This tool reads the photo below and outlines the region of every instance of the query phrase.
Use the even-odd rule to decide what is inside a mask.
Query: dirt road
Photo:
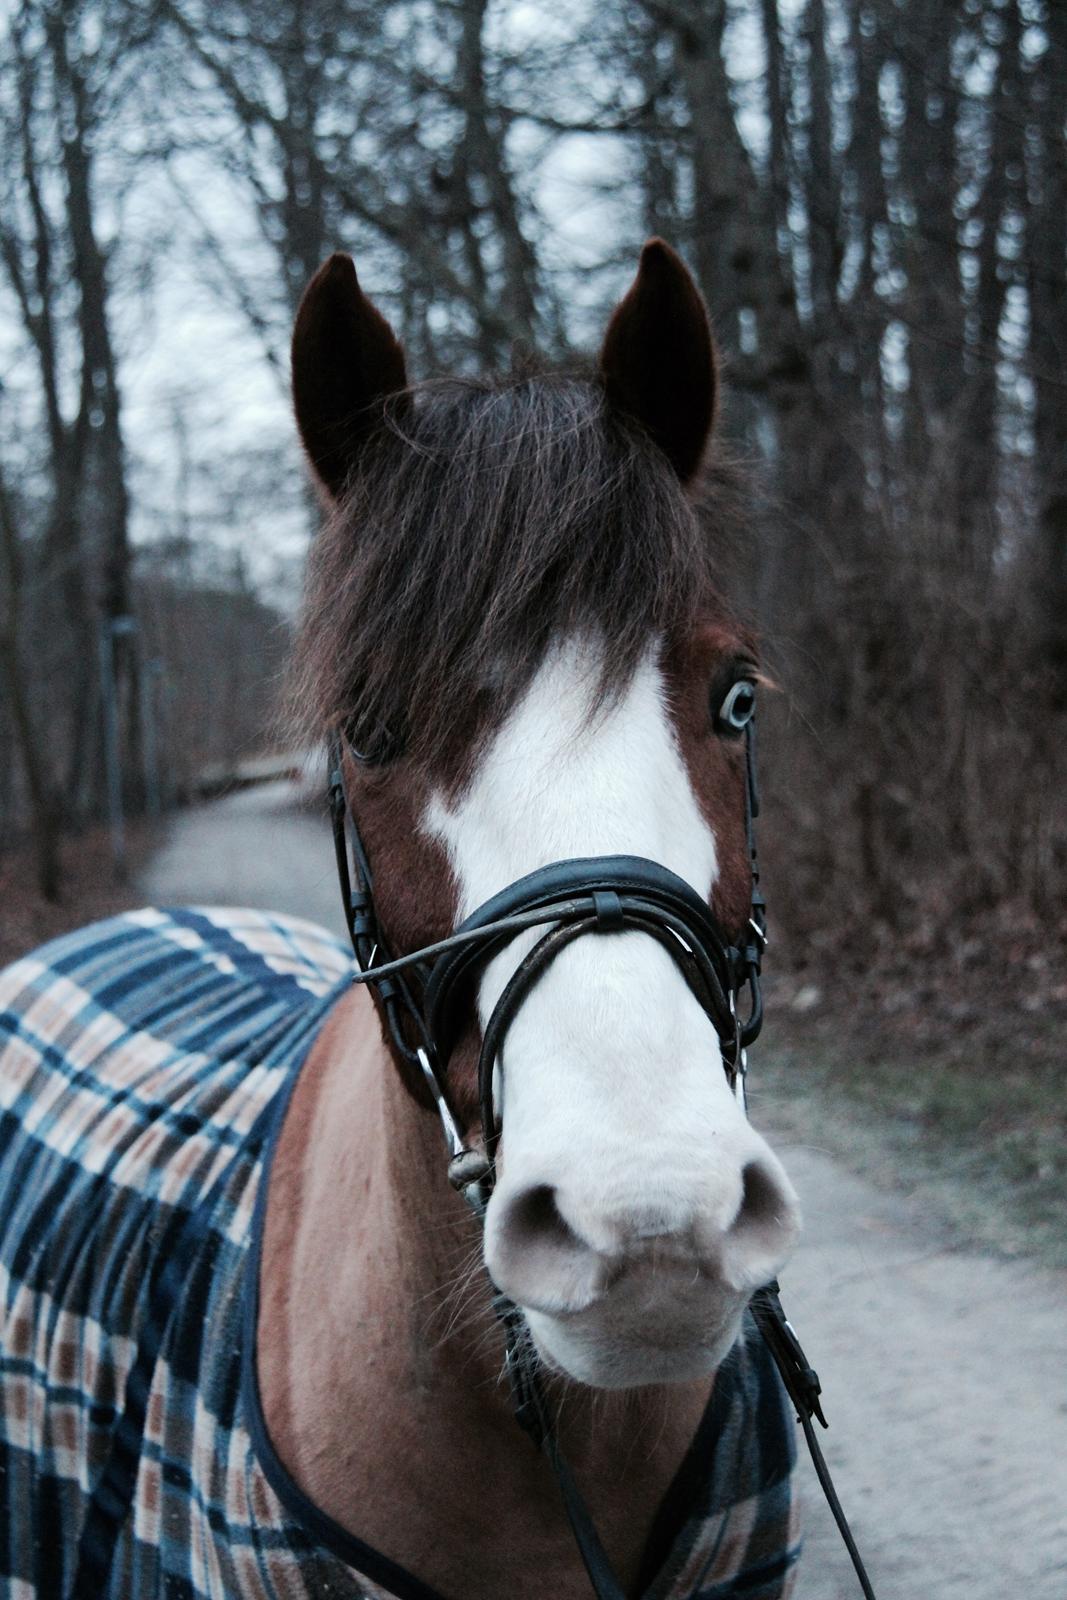
[[[886,1194],[846,1171],[815,1148],[775,1140],[805,1204],[806,1237],[783,1282],[783,1300],[823,1381],[830,1430],[823,1443],[880,1600],[1067,1600],[1067,1278],[962,1249],[941,1222],[901,1194]],[[295,808],[292,788],[281,784],[231,797],[180,817],[141,883],[148,901],[247,904],[294,912],[342,930],[327,826]],[[859,1592],[811,1471],[807,1471],[807,1546],[796,1600],[852,1600]]]

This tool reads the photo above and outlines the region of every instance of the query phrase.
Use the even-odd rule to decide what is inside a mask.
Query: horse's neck
[[[264,1235],[259,1336],[259,1375],[269,1432],[282,1459],[306,1493],[345,1527],[447,1594],[478,1600],[501,1595],[585,1600],[589,1593],[551,1474],[514,1422],[506,1388],[500,1384],[501,1340],[489,1303],[476,1223],[448,1186],[437,1121],[412,1103],[385,1054],[372,1010],[361,993],[338,1004],[301,1075],[275,1152]],[[704,1384],[597,1398],[571,1388],[560,1410],[562,1441],[620,1574],[632,1582],[655,1509],[695,1429],[707,1395]]]

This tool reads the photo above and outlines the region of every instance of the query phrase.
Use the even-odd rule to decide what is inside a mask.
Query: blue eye
[[[754,714],[756,706],[756,694],[755,685],[751,680],[741,679],[733,684],[714,717],[716,731],[727,736],[738,736],[745,731]]]

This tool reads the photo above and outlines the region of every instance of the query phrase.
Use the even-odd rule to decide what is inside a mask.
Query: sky
[[[287,329],[279,316],[277,274],[270,252],[257,230],[247,197],[227,174],[224,150],[190,149],[175,158],[130,163],[129,156],[152,151],[156,129],[135,91],[122,133],[119,161],[137,176],[121,181],[121,206],[108,206],[113,175],[103,166],[98,196],[102,236],[111,254],[115,286],[113,330],[121,366],[123,417],[133,496],[132,538],[140,545],[189,533],[210,548],[210,561],[223,573],[239,560],[256,589],[287,612],[298,606],[302,559],[315,517],[292,421],[287,390]],[[546,270],[568,274],[569,337],[579,346],[593,347],[599,339],[605,301],[626,290],[626,268],[595,272],[608,242],[633,231],[625,193],[628,153],[622,141],[598,135],[548,137],[531,123],[517,122],[510,133],[515,163],[535,167],[534,202],[540,215]],[[491,41],[520,55],[526,45],[566,44],[585,25],[592,0],[524,0],[495,6],[490,16]],[[6,405],[21,439],[35,434],[33,366],[18,335],[14,305],[0,288],[0,418]],[[761,44],[751,0],[734,0],[729,35],[731,68],[743,95],[762,70]],[[605,87],[568,76],[572,112],[581,117],[604,102]],[[748,93],[742,115],[743,132],[757,147],[762,135],[760,106]],[[271,329],[270,355],[237,301],[242,293]],[[183,107],[168,103],[157,112],[162,122],[181,128]],[[391,285],[375,282],[373,261],[364,275],[368,289],[388,301]]]

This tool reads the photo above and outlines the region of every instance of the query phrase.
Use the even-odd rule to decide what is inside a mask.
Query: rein
[[[329,749],[329,802],[346,922],[359,969],[352,982],[371,985],[380,1001],[394,1049],[422,1074],[442,1122],[449,1155],[449,1180],[483,1221],[492,1191],[500,1127],[494,1103],[494,1075],[508,1029],[526,997],[561,951],[583,935],[639,931],[656,939],[675,964],[716,1030],[729,1083],[744,1110],[748,1047],[759,1035],[763,1018],[760,975],[766,940],[765,902],[760,889],[754,822],[759,813],[753,723],[746,730],[746,830],[751,876],[750,914],[741,941],[731,943],[708,906],[690,885],[659,863],[631,855],[582,858],[552,863],[514,882],[478,907],[450,936],[408,954],[392,958],[378,924],[369,859],[345,793],[341,744],[333,739]],[[493,1307],[504,1333],[505,1361],[517,1421],[547,1457],[556,1475],[571,1527],[597,1600],[626,1600],[555,1436],[531,1336],[521,1308],[493,1286]],[[821,1386],[782,1307],[776,1280],[755,1291],[749,1307],[795,1408],[823,1491],[852,1561],[865,1600],[876,1598],[814,1431],[813,1418],[828,1427],[820,1402]],[[511,976],[485,1024],[477,1067],[483,1141],[480,1149],[467,1142],[452,1110],[446,1088],[447,1068],[462,1027],[473,978],[519,934],[530,929],[545,929]]]

